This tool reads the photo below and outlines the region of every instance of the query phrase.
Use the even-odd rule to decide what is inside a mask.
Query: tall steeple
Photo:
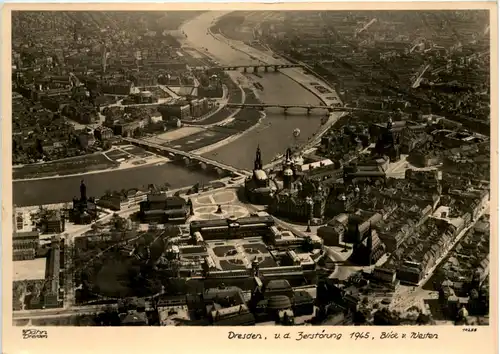
[[[292,152],[290,148],[287,148],[286,153],[285,160],[287,164],[290,163],[291,163],[292,159]]]
[[[254,170],[261,170],[262,168],[262,162],[260,146],[258,146],[256,150],[256,155],[254,163]]]
[[[81,180],[80,191],[80,197],[81,201],[86,201],[87,199],[86,188],[86,184],[85,186],[84,180]]]

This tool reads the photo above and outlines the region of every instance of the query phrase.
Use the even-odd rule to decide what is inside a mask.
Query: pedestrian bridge
[[[289,104],[256,104],[234,103],[228,103],[226,106],[229,108],[248,109],[252,109],[263,110],[267,108],[282,108],[286,114],[289,109],[296,108],[305,109],[309,115],[312,110],[322,110],[328,113],[337,112],[358,112],[381,113],[389,113],[389,112],[380,110],[376,110],[353,107],[344,107],[340,105],[335,106],[313,105]]]
[[[189,152],[184,151],[150,142],[140,139],[136,139],[127,137],[123,137],[122,140],[126,141],[133,145],[141,147],[149,151],[154,152],[169,158],[182,158],[187,165],[197,162],[203,169],[210,167],[214,168],[218,174],[223,174],[224,172],[228,172],[232,175],[239,177],[248,176],[252,174],[248,171],[239,169],[205,157]]]
[[[264,72],[268,72],[270,69],[276,71],[280,69],[287,68],[302,67],[302,65],[296,64],[251,64],[249,65],[232,65],[213,67],[209,69],[213,69],[227,71],[234,71],[243,69],[243,72],[247,72],[250,68],[254,72],[258,72],[262,68]]]

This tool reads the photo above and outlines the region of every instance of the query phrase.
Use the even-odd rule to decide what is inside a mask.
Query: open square
[[[231,189],[227,189],[225,190],[217,191],[197,197],[192,198],[193,208],[194,214],[191,220],[199,220],[222,219],[231,217],[242,218],[250,215],[250,213],[246,207],[239,202],[235,190]],[[220,206],[220,213],[219,210],[219,204]]]
[[[260,237],[255,237],[246,239],[219,241],[207,241],[207,252],[217,266],[224,270],[248,269],[252,267],[252,263],[255,261],[263,268],[278,266],[271,254],[269,252],[266,246]]]
[[[45,279],[46,269],[46,258],[38,258],[31,260],[17,261],[13,263],[13,268],[14,273],[13,277],[13,281],[37,280],[41,280]]]

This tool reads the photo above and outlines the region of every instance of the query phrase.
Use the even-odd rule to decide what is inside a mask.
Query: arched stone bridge
[[[358,112],[381,113],[389,113],[391,112],[380,110],[376,110],[361,108],[354,107],[332,106],[317,105],[285,104],[256,104],[234,103],[228,103],[226,106],[230,108],[246,109],[244,108],[263,110],[267,108],[282,108],[286,114],[290,108],[298,108],[305,109],[308,114],[313,110],[323,110],[328,113],[337,112]]]
[[[247,72],[250,68],[254,72],[258,72],[262,68],[264,72],[268,72],[270,69],[276,71],[280,69],[287,68],[302,67],[302,65],[296,64],[252,64],[250,65],[232,65],[213,67],[208,70],[212,69],[226,71],[230,71],[243,70],[243,72]]]
[[[233,176],[238,177],[248,176],[252,174],[246,170],[242,170],[202,156],[170,147],[161,145],[143,140],[126,137],[123,137],[122,140],[126,141],[133,145],[138,146],[150,151],[174,160],[183,160],[187,166],[196,163],[203,169],[212,168],[220,175],[227,173]]]

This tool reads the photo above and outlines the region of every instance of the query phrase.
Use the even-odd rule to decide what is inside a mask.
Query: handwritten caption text
[[[258,333],[240,333],[232,331],[228,331],[228,339],[233,340],[293,340],[297,341],[312,340],[353,340],[355,341],[391,339],[396,340],[401,339],[432,340],[439,339],[439,335],[437,333],[427,332],[419,332],[411,331],[407,332],[403,331],[399,332],[395,331],[369,332],[354,332],[342,333],[324,330],[314,332],[299,331],[295,333],[287,332],[280,333],[278,332],[271,336]]]

